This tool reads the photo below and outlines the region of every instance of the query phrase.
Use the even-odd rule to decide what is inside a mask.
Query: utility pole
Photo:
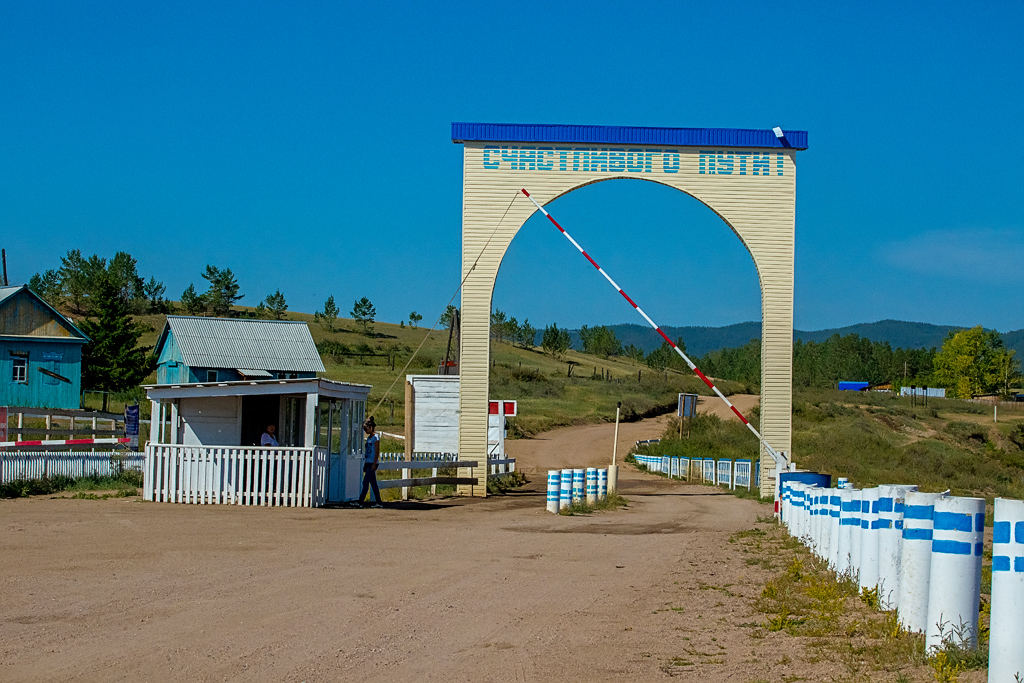
[[[2,258],[2,286],[8,286],[9,284],[7,273],[6,254],[6,249],[0,249],[0,258]]]

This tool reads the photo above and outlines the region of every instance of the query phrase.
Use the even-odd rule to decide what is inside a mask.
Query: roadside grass
[[[1002,422],[978,421],[977,417],[991,416],[985,406],[956,400],[931,399],[926,407],[910,406],[909,399],[884,394],[813,389],[796,390],[793,408],[793,457],[800,468],[846,477],[862,488],[888,483],[914,483],[924,492],[951,489],[952,495],[1024,499],[1024,413],[1001,417]],[[678,422],[674,420],[668,425],[660,443],[638,448],[638,453],[696,458],[757,459],[757,441],[741,423],[704,414],[692,419],[688,438],[678,439]],[[758,412],[755,408],[747,417],[757,425]],[[746,489],[732,492],[746,498]]]
[[[63,491],[119,491],[114,497],[125,495],[138,495],[137,489],[143,485],[143,474],[136,470],[126,470],[117,476],[105,476],[91,475],[75,479],[70,477],[59,475],[49,477],[12,481],[0,485],[0,498],[15,498],[39,495],[50,495]],[[127,490],[136,491],[130,494],[121,494]]]
[[[812,554],[777,522],[759,519],[764,525],[734,534],[728,539],[750,555],[747,565],[759,565],[773,572],[754,601],[754,608],[764,615],[763,621],[747,624],[756,639],[780,631],[802,642],[807,662],[825,661],[840,664],[850,681],[898,680],[919,680],[929,675],[937,681],[956,682],[962,672],[987,668],[987,608],[984,602],[978,649],[964,646],[962,627],[944,629],[943,646],[933,653],[925,652],[924,635],[906,632],[899,624],[895,611],[878,611],[877,591],[858,590],[857,582],[848,574],[838,575]]]
[[[628,499],[616,493],[608,493],[606,497],[593,504],[588,504],[585,499],[576,501],[572,503],[568,506],[559,510],[559,514],[567,516],[587,515],[595,512],[610,511],[628,507]]]

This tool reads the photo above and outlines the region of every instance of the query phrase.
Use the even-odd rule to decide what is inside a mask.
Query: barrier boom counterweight
[[[622,289],[596,262],[564,228],[524,188],[522,192],[573,245],[601,274],[617,291],[671,347],[685,362],[690,369],[724,402],[747,427],[764,447],[774,460],[779,471],[786,469],[786,463],[783,457],[764,439],[760,433],[694,363],[630,297]]]

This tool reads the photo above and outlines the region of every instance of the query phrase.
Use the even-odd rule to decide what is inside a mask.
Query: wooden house
[[[158,359],[157,384],[184,384],[230,382],[244,380],[290,379],[312,379],[325,370],[306,323],[301,321],[282,321],[181,316],[170,315],[160,334],[153,352]]]
[[[76,409],[80,407],[82,346],[90,341],[74,324],[25,285],[0,287],[0,405],[19,406],[56,409]]]

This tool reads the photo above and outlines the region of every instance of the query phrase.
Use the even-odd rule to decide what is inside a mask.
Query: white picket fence
[[[45,452],[24,452],[0,454],[0,483],[8,483],[13,481],[58,476],[77,478],[88,476],[114,476],[128,469],[142,470],[145,460],[145,454],[128,451],[84,452],[62,451],[47,451]]]
[[[146,449],[144,471],[144,499],[160,502],[306,507],[322,506],[326,499],[326,473],[329,457],[325,448],[256,448],[149,444]]]

